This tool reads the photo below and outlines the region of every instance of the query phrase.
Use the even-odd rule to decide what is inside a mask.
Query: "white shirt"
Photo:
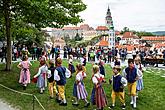
[[[69,59],[69,64],[72,64],[73,60],[74,59]]]
[[[98,82],[97,78],[101,78],[101,77],[104,78],[104,75],[102,75],[99,73],[94,74],[94,76],[92,77],[92,81],[94,84],[97,84]],[[98,77],[96,78],[96,77]]]
[[[143,76],[142,72],[138,69],[136,67],[137,71],[137,79],[141,79]],[[122,73],[125,78],[126,78],[127,72],[126,74],[125,70],[124,68]]]
[[[60,75],[59,77],[58,72],[55,68],[54,75],[54,80],[59,81],[60,79]],[[69,78],[71,76],[71,72],[66,68],[65,74],[66,78]]]

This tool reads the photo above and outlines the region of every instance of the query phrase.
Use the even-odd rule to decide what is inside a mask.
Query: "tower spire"
[[[107,12],[110,12],[110,9],[108,4],[108,8]]]

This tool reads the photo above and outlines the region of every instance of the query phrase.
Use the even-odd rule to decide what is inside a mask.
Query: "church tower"
[[[108,39],[110,46],[111,47],[115,47],[115,34],[113,22],[110,10],[109,5],[108,7],[105,19],[106,25],[109,30],[108,33],[109,36]]]

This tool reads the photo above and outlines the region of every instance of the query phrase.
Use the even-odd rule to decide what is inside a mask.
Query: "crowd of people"
[[[86,66],[87,58],[86,54],[79,54],[82,55],[78,58],[81,62],[77,64],[75,68],[73,64],[74,58],[74,57],[71,53],[67,52],[65,56],[67,56],[68,60],[68,67],[66,67],[62,66],[62,57],[61,59],[57,52],[56,57],[52,59],[49,59],[49,56],[47,52],[43,51],[40,56],[39,59],[40,64],[39,67],[37,74],[33,76],[32,82],[36,83],[37,86],[39,90],[39,93],[43,94],[46,88],[48,82],[48,86],[49,94],[51,99],[56,98],[56,101],[62,106],[67,106],[67,102],[65,94],[65,86],[67,82],[66,81],[67,78],[72,78],[72,73],[76,73],[75,81],[73,85],[73,97],[75,97],[75,101],[71,104],[74,106],[78,106],[79,104],[79,100],[84,100],[85,104],[84,107],[86,107],[90,106],[90,101],[92,105],[96,105],[96,106],[98,110],[103,110],[105,106],[106,107],[108,103],[107,100],[106,93],[104,90],[104,83],[106,83],[105,77],[106,73],[104,67],[105,62],[101,55],[99,56],[98,61],[98,62],[93,63],[93,74],[91,79],[93,84],[93,88],[91,94],[91,101],[87,100],[88,94],[84,82],[83,83],[84,78],[88,77],[86,73]],[[125,101],[125,94],[124,89],[128,84],[128,94],[130,95],[131,99],[130,105],[131,104],[133,108],[136,108],[136,99],[138,96],[138,91],[140,91],[143,89],[142,70],[141,60],[138,56],[134,59],[128,59],[128,67],[126,67],[122,72],[121,69],[121,64],[117,57],[114,57],[114,65],[112,68],[113,73],[112,78],[109,79],[109,82],[112,86],[112,94],[111,92],[112,102],[110,107],[109,105],[109,109],[113,109],[115,106],[115,100],[118,96],[121,102],[121,108],[124,109],[126,108]],[[22,84],[24,91],[27,87],[30,82],[30,66],[33,65],[29,62],[27,54],[26,54],[22,56],[22,61],[19,63],[17,67],[21,69],[19,83]]]
[[[111,106],[109,106],[109,109],[113,109],[115,106],[115,101],[116,97],[119,97],[121,104],[121,108],[124,109],[126,108],[125,101],[125,94],[124,90],[127,85],[128,87],[128,93],[130,96],[131,101],[130,103],[134,109],[136,108],[138,95],[139,91],[143,90],[143,68],[146,64],[144,59],[155,56],[160,56],[165,60],[165,51],[157,51],[157,49],[151,50],[140,49],[134,48],[132,52],[132,58],[128,59],[128,66],[121,71],[122,61],[127,60],[127,49],[125,48],[120,49],[116,48],[105,48],[100,47],[96,48],[95,47],[87,49],[82,47],[72,48],[70,46],[66,46],[62,49],[63,51],[63,58],[59,58],[61,50],[59,46],[54,47],[40,48],[42,47],[33,46],[29,49],[24,45],[16,47],[13,47],[13,60],[17,60],[17,58],[21,58],[23,60],[16,66],[21,69],[19,83],[22,84],[24,90],[26,90],[32,76],[30,76],[30,66],[32,65],[28,59],[28,55],[30,54],[33,61],[37,59],[40,63],[39,68],[37,74],[33,76],[32,82],[36,83],[36,84],[39,89],[39,93],[43,94],[48,82],[48,88],[50,97],[52,100],[55,96],[57,101],[61,106],[67,106],[67,101],[65,95],[65,87],[67,78],[72,78],[73,73],[76,73],[75,81],[73,85],[73,96],[75,99],[72,105],[77,107],[79,104],[79,100],[84,100],[85,104],[84,107],[90,106],[90,103],[97,106],[97,109],[101,110],[108,105],[106,96],[106,92],[104,91],[104,87],[106,72],[104,68],[104,64],[114,62],[114,64],[112,67],[112,71],[113,73],[112,78],[109,79],[109,82],[112,86],[111,98],[112,98]],[[88,77],[86,73],[86,61],[93,63],[93,74],[91,79],[93,84],[93,89],[91,93],[91,101],[87,100],[88,94],[84,82],[83,83],[84,78]],[[6,59],[6,48],[4,45],[0,50],[1,60]],[[68,67],[62,66],[62,59],[64,58],[68,59]],[[73,63],[75,58],[81,62],[74,67]]]

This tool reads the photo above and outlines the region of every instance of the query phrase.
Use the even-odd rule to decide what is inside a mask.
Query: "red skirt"
[[[102,87],[103,86],[98,86],[100,87],[96,88],[95,95],[96,99],[95,97],[96,101],[96,105],[98,109],[100,109],[106,106],[107,104],[106,94],[105,93]]]

